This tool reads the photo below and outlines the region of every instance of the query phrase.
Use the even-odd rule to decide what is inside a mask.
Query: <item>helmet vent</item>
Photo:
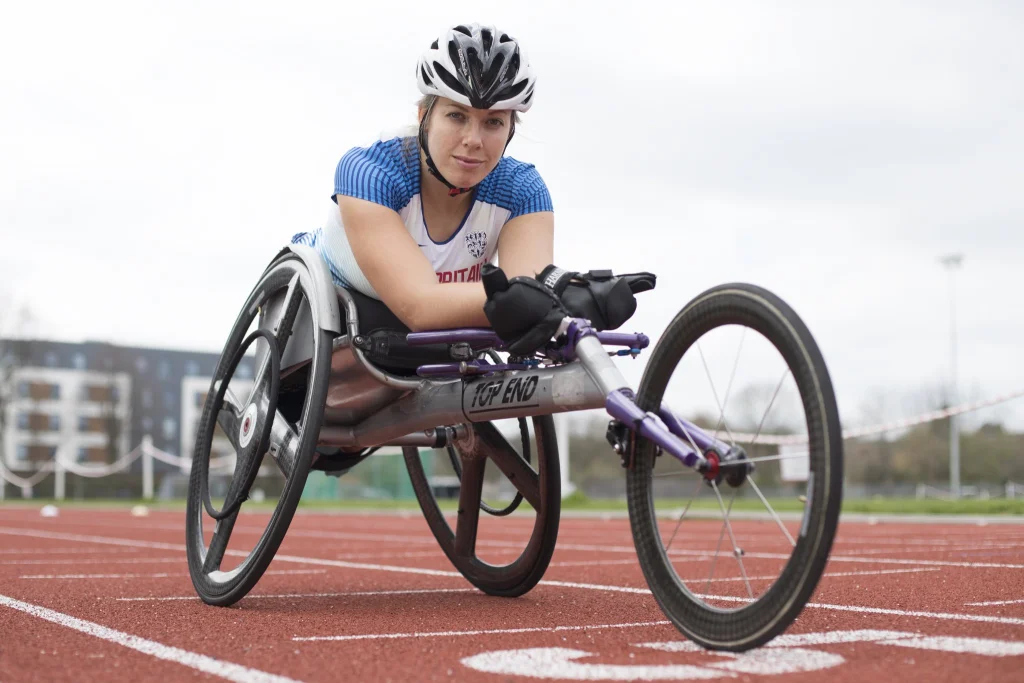
[[[499,43],[513,42],[513,39],[508,35],[504,33],[503,33],[499,39]]]
[[[464,86],[438,62],[434,62],[433,65],[435,71],[439,78],[452,90],[464,96],[468,97],[468,94]]]
[[[433,50],[437,50],[439,45],[438,40],[434,40],[432,44],[431,45],[431,49]]]
[[[427,71],[425,67],[421,67],[421,75],[424,82],[428,85],[433,86],[432,80],[429,76]]]
[[[488,30],[481,30],[481,39],[483,48],[485,53],[490,51],[493,41],[493,37],[492,33]]]
[[[464,25],[459,25],[452,30],[463,34],[469,37],[472,35],[470,29]]]

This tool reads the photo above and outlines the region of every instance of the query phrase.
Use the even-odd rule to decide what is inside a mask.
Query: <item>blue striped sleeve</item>
[[[524,165],[515,176],[513,180],[512,193],[514,200],[509,219],[536,212],[553,211],[552,199],[545,183],[536,169],[533,165]]]
[[[343,195],[374,202],[398,211],[408,203],[413,194],[408,172],[403,163],[401,144],[403,139],[397,138],[392,140],[376,142],[368,148],[353,148],[342,157],[336,169],[334,195]]]

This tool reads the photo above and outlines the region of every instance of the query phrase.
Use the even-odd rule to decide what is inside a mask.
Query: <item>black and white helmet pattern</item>
[[[419,89],[424,95],[438,95],[473,108],[526,112],[532,105],[536,77],[525,54],[515,39],[492,25],[459,25],[445,31],[420,58],[416,70]]]

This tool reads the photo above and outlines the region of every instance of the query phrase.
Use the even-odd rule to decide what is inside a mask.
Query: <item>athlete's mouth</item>
[[[482,165],[485,161],[457,155],[453,155],[453,157],[460,166],[465,169],[475,169]]]

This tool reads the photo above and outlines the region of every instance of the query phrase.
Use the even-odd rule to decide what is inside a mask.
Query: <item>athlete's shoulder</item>
[[[388,206],[396,211],[404,207],[419,190],[418,155],[414,138],[394,137],[377,141],[367,147],[356,147],[349,150],[339,161],[335,175],[335,193],[368,200]]]
[[[512,212],[511,217],[538,211],[552,211],[550,195],[546,185],[539,172],[533,164],[508,157],[503,157],[495,168],[481,183],[477,192],[477,201],[494,204]]]

